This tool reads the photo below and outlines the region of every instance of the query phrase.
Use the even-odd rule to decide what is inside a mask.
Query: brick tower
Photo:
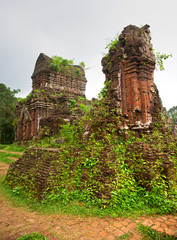
[[[133,25],[128,25],[123,31],[116,44],[111,46],[109,52],[102,60],[103,71],[106,76],[106,82],[110,81],[108,93],[108,97],[116,108],[120,110],[125,120],[122,127],[124,128],[139,129],[148,129],[153,121],[154,111],[159,112],[160,108],[158,93],[153,80],[153,75],[155,67],[155,58],[152,47],[150,33],[148,24],[141,28],[139,28]],[[156,107],[157,104],[158,110]]]

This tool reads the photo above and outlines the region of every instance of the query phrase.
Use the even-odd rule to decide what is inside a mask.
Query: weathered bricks
[[[150,42],[150,35],[149,26],[147,25],[141,28],[131,25],[125,28],[120,36],[118,41],[114,48],[110,49],[109,53],[102,60],[103,71],[106,76],[106,81],[111,81],[108,91],[108,97],[112,102],[115,107],[120,106],[122,114],[124,117],[128,118],[128,124],[126,127],[125,122],[123,127],[127,128],[138,129],[148,129],[152,123],[153,119],[153,113],[159,114],[160,107],[155,111],[154,105],[155,100],[159,102],[159,97],[153,82],[153,74],[155,67],[155,57],[153,53],[152,46]],[[118,91],[120,96],[117,97]],[[117,76],[119,76],[119,80]]]
[[[16,107],[17,107],[17,116],[18,120],[17,127],[17,133],[16,140],[21,141],[28,140],[36,136],[39,130],[41,121],[51,118],[49,117],[53,117],[54,125],[58,125],[57,124],[56,118],[68,118],[68,112],[66,111],[61,112],[61,111],[56,114],[57,104],[61,106],[65,111],[66,109],[67,101],[71,98],[75,98],[78,96],[85,97],[85,93],[86,81],[84,70],[79,66],[73,65],[69,66],[69,68],[66,73],[61,73],[54,71],[50,69],[49,64],[51,62],[51,58],[42,53],[41,53],[37,59],[33,75],[32,76],[32,87],[31,98],[27,99],[25,103],[19,102]],[[59,98],[54,96],[57,94],[63,94],[68,97]],[[76,70],[80,69],[79,70],[79,74],[76,74]]]

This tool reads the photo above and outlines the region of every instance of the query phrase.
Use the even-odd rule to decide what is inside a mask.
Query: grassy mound
[[[175,213],[177,210],[177,176],[176,172],[177,164],[177,145],[175,139],[165,126],[161,116],[161,122],[155,123],[150,133],[136,132],[125,130],[121,130],[120,126],[121,118],[119,113],[109,105],[105,99],[94,101],[91,107],[84,112],[84,116],[71,123],[63,124],[58,137],[61,141],[58,145],[59,151],[53,152],[43,149],[31,149],[26,152],[23,158],[11,165],[5,180],[7,185],[21,193],[22,191],[28,198],[36,198],[45,204],[52,203],[58,203],[67,204],[75,201],[79,202],[87,207],[97,206],[105,211],[114,212],[121,215],[128,211],[141,213]]]

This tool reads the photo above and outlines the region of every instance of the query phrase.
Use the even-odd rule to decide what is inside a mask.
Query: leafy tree
[[[168,110],[168,115],[171,117],[174,124],[177,124],[177,106],[174,106]]]
[[[15,137],[15,133],[16,117],[15,104],[17,99],[15,96],[15,94],[19,92],[21,90],[12,90],[11,92],[10,88],[6,87],[7,86],[1,83],[0,84],[0,143],[3,144],[8,144],[13,143]]]

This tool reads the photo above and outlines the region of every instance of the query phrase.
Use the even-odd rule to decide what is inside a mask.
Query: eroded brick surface
[[[84,70],[80,66],[74,65],[69,66],[68,72],[61,73],[54,71],[50,70],[49,63],[51,62],[51,58],[42,53],[41,53],[37,59],[33,75],[32,76],[32,89],[31,96],[27,99],[25,103],[21,102],[17,103],[17,117],[18,119],[16,140],[20,141],[24,140],[28,140],[37,135],[41,124],[49,127],[54,129],[53,134],[58,131],[58,129],[61,123],[61,119],[67,119],[70,115],[69,110],[67,106],[68,100],[78,97],[78,96],[85,97],[85,93],[86,81]]]
[[[148,129],[153,121],[154,114],[156,111],[156,116],[160,111],[160,103],[158,93],[153,81],[153,74],[155,67],[155,57],[153,53],[152,48],[149,26],[147,25],[141,28],[131,25],[130,25],[125,28],[120,36],[118,42],[102,60],[103,71],[106,76],[106,82],[110,80],[108,95],[114,106],[121,109],[122,114],[125,118],[122,128],[143,129]]]

